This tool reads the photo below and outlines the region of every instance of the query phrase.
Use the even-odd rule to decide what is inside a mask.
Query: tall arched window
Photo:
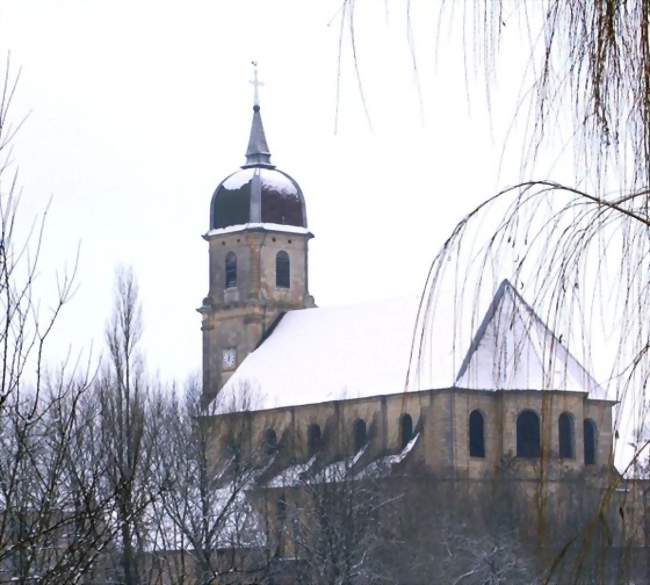
[[[592,465],[596,463],[597,443],[597,427],[595,423],[592,419],[585,419],[583,431],[584,435],[584,463],[587,465]]]
[[[533,410],[525,410],[518,415],[516,427],[517,435],[517,456],[527,458],[535,458],[540,456],[541,449],[540,440],[540,423],[538,415]]]
[[[311,424],[308,428],[307,434],[308,450],[309,455],[311,456],[315,454],[320,450],[322,438],[321,437],[321,430],[319,424]]]
[[[290,288],[290,261],[288,253],[285,251],[279,251],[276,256],[276,288]]]
[[[277,449],[277,436],[274,429],[270,428],[265,431],[263,441],[263,446],[264,452],[268,455],[273,454]]]
[[[281,493],[276,502],[276,528],[277,548],[278,546],[277,553],[280,555],[284,555],[285,549],[285,537],[284,539],[285,524],[287,520],[287,501],[285,495]]]
[[[485,457],[484,417],[479,410],[473,410],[469,417],[469,453],[471,457]]]
[[[400,417],[400,444],[402,449],[406,446],[411,439],[413,435],[413,422],[411,417],[407,412]]]
[[[284,495],[280,495],[277,500],[277,504],[276,513],[278,524],[281,525],[286,521],[287,511],[287,506],[286,499]]]
[[[365,421],[362,419],[357,419],[353,425],[353,433],[354,447],[355,451],[359,451],[360,449],[364,447],[367,442],[367,429]]]
[[[237,258],[234,252],[230,251],[226,256],[225,261],[225,288],[232,288],[237,286]]]
[[[565,459],[575,459],[575,441],[574,424],[572,415],[566,412],[561,414],[558,420],[559,442],[559,457]]]

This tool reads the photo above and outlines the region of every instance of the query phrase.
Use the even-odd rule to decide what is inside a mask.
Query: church
[[[203,353],[203,393],[207,422],[213,430],[214,462],[227,460],[236,442],[238,452],[257,462],[245,491],[264,520],[255,521],[253,531],[264,532],[263,547],[272,548],[275,559],[303,560],[311,548],[296,536],[298,521],[288,528],[291,505],[305,515],[304,493],[317,485],[346,482],[357,486],[376,478],[404,506],[397,521],[391,521],[386,533],[408,532],[421,543],[444,538],[421,533],[424,518],[430,513],[433,525],[443,526],[442,516],[455,506],[465,530],[474,536],[490,532],[507,515],[508,534],[543,551],[535,558],[548,564],[600,514],[597,542],[607,541],[608,567],[619,566],[621,549],[645,547],[645,529],[639,524],[639,503],[625,495],[633,491],[613,467],[612,400],[507,279],[498,287],[452,379],[441,380],[436,372],[450,370],[449,339],[443,337],[427,350],[431,373],[406,382],[420,305],[418,298],[339,307],[317,307],[309,287],[309,242],[314,236],[308,227],[306,197],[296,180],[273,164],[256,97],[244,165],[217,185],[210,204],[208,232],[203,236],[209,246],[209,290],[198,310],[202,317]],[[370,551],[369,533],[353,537]],[[401,525],[407,514],[414,514],[416,528]],[[411,569],[418,563],[407,555],[398,555]],[[603,557],[591,548],[591,563]],[[605,497],[611,505],[605,510],[601,507]],[[618,500],[611,504],[611,489]],[[396,559],[384,550],[381,556]]]

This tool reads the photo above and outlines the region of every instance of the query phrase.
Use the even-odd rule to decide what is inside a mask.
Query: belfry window
[[[270,428],[265,431],[264,435],[263,444],[263,448],[266,455],[272,455],[277,449],[277,436],[274,429]]]
[[[516,426],[517,436],[517,457],[530,458],[535,458],[539,457],[541,452],[540,437],[540,421],[538,416],[533,410],[525,410],[518,415]]]
[[[311,424],[308,428],[307,434],[308,452],[309,456],[315,455],[320,449],[322,441],[320,425],[316,424]]]
[[[558,420],[559,444],[559,457],[565,459],[575,459],[575,438],[573,417],[567,412],[561,414]]]
[[[276,288],[290,288],[290,261],[288,253],[285,251],[279,251],[276,256]]]
[[[400,446],[403,450],[412,438],[413,434],[413,422],[411,417],[407,412],[400,417]]]
[[[583,432],[584,434],[583,441],[584,439],[584,463],[587,465],[594,465],[596,461],[597,433],[597,428],[595,422],[590,419],[585,419]]]
[[[365,446],[367,442],[367,429],[365,421],[362,419],[357,419],[353,425],[353,431],[354,449],[356,453]]]
[[[225,261],[225,288],[232,288],[237,286],[237,258],[234,252],[230,251],[226,256]]]
[[[485,457],[484,417],[479,410],[473,410],[469,417],[469,453],[471,457]]]

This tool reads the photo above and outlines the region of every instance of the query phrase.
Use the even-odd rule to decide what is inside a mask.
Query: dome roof
[[[226,178],[216,189],[212,198],[210,214],[210,230],[250,223],[269,223],[302,227],[307,228],[304,198],[298,183],[287,174],[269,165],[246,166]]]
[[[304,197],[298,183],[287,174],[275,168],[270,161],[270,154],[262,123],[259,104],[255,103],[253,110],[253,117],[246,157],[246,164],[219,184],[212,198],[210,210],[210,230],[245,224],[277,224],[307,228],[307,224]]]

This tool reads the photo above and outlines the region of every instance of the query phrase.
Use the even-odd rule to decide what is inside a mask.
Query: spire
[[[246,163],[243,167],[256,166],[265,166],[272,167],[270,160],[270,154],[265,135],[260,112],[259,99],[259,87],[263,85],[258,78],[257,62],[253,61],[254,71],[254,79],[250,82],[254,87],[254,97],[253,116],[248,146],[246,153]]]

